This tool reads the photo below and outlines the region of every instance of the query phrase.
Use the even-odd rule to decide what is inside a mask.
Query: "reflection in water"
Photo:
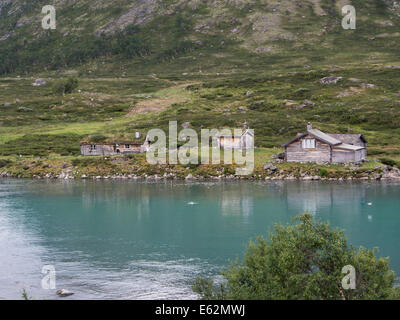
[[[311,213],[315,216],[320,209],[323,208],[329,209],[332,214],[338,214],[338,210],[341,210],[341,206],[344,205],[346,211],[350,210],[347,206],[350,201],[353,204],[351,208],[352,214],[347,214],[346,216],[352,219],[356,218],[356,213],[360,213],[361,206],[365,201],[367,189],[365,185],[355,184],[329,184],[326,186],[319,183],[307,182],[299,184],[285,184],[285,192],[287,199],[289,210],[297,210],[301,209],[301,212],[306,212]]]
[[[13,198],[13,192],[8,189],[6,185],[0,184],[0,299],[8,298],[19,299],[22,297],[22,292],[25,287],[26,291],[37,293],[39,288],[41,276],[40,272],[43,265],[41,259],[44,249],[37,245],[37,239],[34,234],[35,224],[30,225],[27,222],[19,204],[18,200]]]
[[[40,289],[41,269],[44,264],[51,264],[56,267],[58,288],[65,288],[76,293],[71,299],[138,299],[195,298],[190,288],[192,280],[199,274],[214,275],[236,258],[241,256],[249,238],[266,234],[276,222],[289,222],[293,216],[309,211],[317,218],[330,221],[332,225],[344,228],[351,244],[370,247],[380,246],[382,255],[392,257],[391,266],[400,274],[400,256],[395,248],[400,237],[397,231],[400,227],[399,208],[400,185],[367,183],[277,182],[184,183],[180,182],[142,183],[130,181],[75,181],[57,182],[0,180],[0,297],[19,298],[23,286],[36,298],[55,298],[54,292]]]
[[[221,214],[225,216],[236,215],[242,215],[244,219],[252,214],[253,210],[253,198],[251,192],[244,184],[236,184],[232,187],[234,185],[226,184],[220,184],[215,186],[216,188],[221,187]],[[209,196],[213,196],[210,193]]]

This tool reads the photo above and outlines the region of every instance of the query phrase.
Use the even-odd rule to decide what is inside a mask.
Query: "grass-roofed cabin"
[[[81,154],[86,156],[95,155],[111,155],[126,154],[141,153],[146,152],[146,144],[140,143],[124,142],[100,143],[86,142],[81,144]]]
[[[367,154],[366,150],[367,144],[367,140],[360,134],[330,134],[324,133],[317,129],[313,129],[310,122],[307,127],[307,132],[298,134],[295,138],[283,145],[285,148],[285,160],[288,162],[304,162],[327,163],[340,163],[359,162],[365,160]]]

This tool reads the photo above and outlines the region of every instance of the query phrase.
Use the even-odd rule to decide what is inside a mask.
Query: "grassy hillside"
[[[295,134],[304,130],[307,121],[312,121],[315,126],[330,132],[361,132],[368,138],[370,157],[387,157],[400,160],[399,98],[400,46],[400,8],[392,1],[350,1],[357,8],[357,30],[342,30],[340,8],[349,1],[316,0],[312,1],[280,1],[266,0],[240,1],[54,1],[57,12],[57,30],[41,30],[41,7],[49,1],[0,1],[0,155],[4,158],[19,154],[28,156],[79,155],[79,142],[89,136],[103,135],[113,139],[130,139],[137,130],[144,132],[151,128],[167,128],[168,120],[189,121],[196,130],[203,128],[240,127],[246,121],[256,131],[256,146],[266,148],[278,147]],[[56,87],[69,76],[78,79],[80,85],[72,94],[57,94]],[[324,85],[318,81],[325,76],[343,77],[336,84]],[[48,82],[45,86],[35,87],[30,84],[40,76]]]

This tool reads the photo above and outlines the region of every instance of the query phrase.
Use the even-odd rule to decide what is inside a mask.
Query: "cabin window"
[[[128,149],[130,148],[130,145],[129,144],[125,144],[125,148]]]
[[[303,139],[302,142],[302,148],[305,149],[315,149],[315,144],[316,146],[315,139]]]
[[[92,151],[96,150],[96,145],[90,145],[90,150]]]

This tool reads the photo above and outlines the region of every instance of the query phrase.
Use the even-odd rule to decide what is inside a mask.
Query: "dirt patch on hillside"
[[[345,0],[338,0],[336,3],[336,7],[340,14],[342,14],[342,8],[347,5],[352,5],[351,1]]]
[[[173,97],[169,98],[151,99],[141,101],[136,104],[135,107],[125,116],[127,117],[134,116],[132,115],[151,112],[158,112],[165,109],[173,104],[178,103],[184,102],[187,100],[184,98]]]
[[[348,90],[343,91],[339,93],[336,97],[339,98],[353,96],[358,95],[365,91],[365,90],[366,89],[362,88],[352,86],[348,88]]]
[[[313,3],[313,7],[315,14],[316,14],[320,16],[325,16],[326,14],[324,10],[322,9],[321,5],[320,0],[311,0],[309,1]]]
[[[162,96],[150,97],[147,98],[138,102],[128,113],[125,117],[130,117],[134,115],[139,114],[151,112],[159,112],[169,107],[174,104],[186,102],[189,98],[184,90],[188,84],[184,84],[175,86],[161,91],[164,93],[160,95]]]

